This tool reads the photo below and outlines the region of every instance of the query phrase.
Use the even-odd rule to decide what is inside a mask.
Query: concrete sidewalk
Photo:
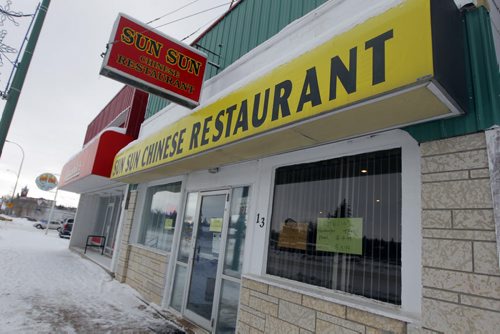
[[[49,231],[47,236],[44,231],[34,228],[31,222],[21,218],[13,218],[12,221],[0,222],[0,334],[21,333],[25,334],[56,333],[191,333],[189,329],[184,329],[174,323],[175,319],[152,305],[147,305],[135,290],[115,280],[101,267],[70,250],[68,240],[59,238],[56,231]]]

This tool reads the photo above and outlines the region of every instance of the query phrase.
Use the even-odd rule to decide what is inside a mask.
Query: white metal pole
[[[56,187],[56,190],[54,198],[49,215],[49,217],[47,225],[45,232],[45,235],[49,234],[48,233],[49,228],[51,220],[52,220],[53,211],[56,203],[56,200],[58,192],[58,187]]]
[[[18,170],[15,184],[12,195],[11,199],[11,203],[13,203],[15,196],[15,194],[19,179],[23,164],[25,156],[23,148],[18,143],[7,140],[5,141],[13,144],[20,148],[22,155],[22,159]],[[11,215],[13,212],[11,208],[11,210]]]

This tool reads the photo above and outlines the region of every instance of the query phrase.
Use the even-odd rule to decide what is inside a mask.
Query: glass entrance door
[[[169,306],[212,333],[225,334],[231,334],[235,333],[245,242],[248,213],[247,207],[250,187],[243,186],[224,191],[200,192],[192,192],[187,195],[184,213],[180,232],[178,248],[170,290]]]
[[[100,230],[99,234],[106,236],[105,254],[112,256],[114,251],[115,240],[120,212],[121,204],[123,197],[121,196],[110,196],[105,199],[104,208],[104,214],[102,226]]]
[[[108,253],[111,251],[109,245],[110,230],[112,226],[113,221],[114,203],[115,202],[109,202],[106,208],[103,227],[102,235],[106,236],[106,239],[105,252]]]
[[[214,310],[214,300],[217,300],[217,274],[219,266],[219,258],[221,251],[223,227],[228,218],[228,207],[229,191],[220,191],[202,194],[201,197],[196,222],[197,224],[195,237],[194,250],[192,253],[191,264],[190,281],[187,294],[186,315],[207,328],[213,328]]]

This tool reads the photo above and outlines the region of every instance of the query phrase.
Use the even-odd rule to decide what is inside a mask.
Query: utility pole
[[[30,35],[21,61],[18,65],[12,81],[11,87],[7,93],[7,99],[0,123],[0,156],[1,156],[6,138],[10,127],[19,98],[25,79],[43,24],[50,2],[50,0],[42,0]]]

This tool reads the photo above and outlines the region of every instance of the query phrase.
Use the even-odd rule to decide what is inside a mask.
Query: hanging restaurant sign
[[[115,158],[111,178],[118,179],[134,175],[141,171],[166,166],[161,175],[175,170],[174,165],[180,170],[209,167],[216,160],[218,164],[257,158],[381,130],[459,114],[465,110],[466,90],[460,15],[452,0],[406,0],[382,13],[356,25],[349,31],[333,36],[329,40],[278,66],[254,80],[153,134],[122,150]],[[217,158],[202,160],[200,153]],[[185,159],[193,156],[197,159]]]
[[[113,28],[105,57],[101,69],[100,74],[151,93],[168,99],[176,103],[192,108],[198,106],[200,97],[207,59],[203,53],[131,18],[124,14],[120,13]]]

